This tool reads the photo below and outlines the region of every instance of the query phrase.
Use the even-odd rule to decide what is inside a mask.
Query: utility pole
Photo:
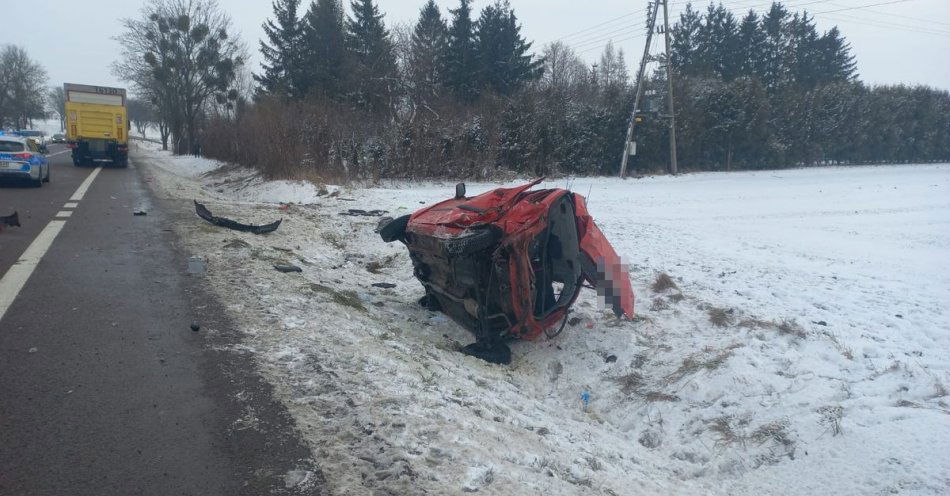
[[[669,123],[670,173],[675,176],[678,172],[676,151],[675,121],[674,106],[673,84],[670,42],[670,30],[668,14],[668,6],[669,0],[662,0],[663,4],[666,65],[666,69],[668,85],[668,109],[670,122]]]
[[[659,8],[662,2],[664,18],[664,26],[666,66],[668,85],[668,108],[670,123],[670,174],[677,174],[676,146],[675,137],[675,125],[673,93],[672,71],[670,59],[670,42],[668,8],[668,0],[650,0],[648,7],[648,28],[646,41],[637,76],[634,104],[629,123],[623,153],[620,172],[620,177],[625,178],[629,157],[636,153],[636,143],[634,137],[637,115],[646,82],[644,78],[646,65],[650,57],[649,52],[653,34],[656,30],[656,24]]]
[[[620,172],[620,178],[625,178],[629,157],[636,152],[636,144],[633,140],[634,132],[636,121],[636,115],[639,110],[640,101],[645,85],[644,75],[646,66],[649,56],[650,45],[655,27],[657,15],[657,5],[660,0],[652,0],[648,5],[648,23],[647,36],[637,75],[634,105],[632,110],[626,135]]]

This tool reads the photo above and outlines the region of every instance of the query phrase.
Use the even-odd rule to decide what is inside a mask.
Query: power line
[[[817,12],[812,14],[826,14],[845,11],[855,10],[878,6],[894,4],[907,2],[912,0],[891,0],[891,1],[873,4],[858,6],[827,11]]]
[[[643,37],[647,33],[643,33],[628,37],[614,40],[609,40],[616,44],[619,44],[628,41]],[[581,50],[575,51],[575,53],[579,55],[581,54],[590,52],[590,51],[603,49],[606,45],[606,42],[602,45],[597,45]]]
[[[943,25],[950,26],[950,22],[946,22],[923,18],[909,16],[905,15],[874,10],[869,9],[864,12],[881,15],[885,15],[891,17],[897,17],[920,22],[924,22]]]
[[[582,48],[588,45],[594,44],[605,43],[610,40],[619,36],[624,36],[632,34],[638,31],[645,31],[644,26],[629,26],[602,36],[577,43],[569,44],[573,49]]]
[[[589,31],[594,30],[599,27],[614,23],[620,20],[637,15],[645,11],[647,9],[640,9],[640,10],[625,14],[608,20],[588,27],[568,34],[552,40],[553,41],[561,41]]]
[[[826,18],[841,23],[850,23],[882,28],[890,29],[907,32],[945,36],[950,36],[950,32],[929,28],[896,24],[889,22],[856,18],[845,16],[838,14],[831,15],[823,14],[821,18]]]

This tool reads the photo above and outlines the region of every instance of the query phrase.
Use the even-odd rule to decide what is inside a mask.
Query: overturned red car
[[[414,268],[414,275],[425,288],[425,295],[419,302],[431,310],[441,311],[474,334],[476,341],[463,348],[462,352],[495,363],[510,363],[510,350],[505,342],[515,338],[535,339],[544,332],[564,325],[569,311],[585,281],[594,286],[617,316],[634,317],[634,296],[629,276],[620,258],[589,215],[583,197],[564,189],[529,190],[542,180],[538,180],[513,188],[498,188],[474,197],[466,197],[464,184],[456,185],[456,197],[381,224],[379,232],[384,242],[401,241],[407,246]]]

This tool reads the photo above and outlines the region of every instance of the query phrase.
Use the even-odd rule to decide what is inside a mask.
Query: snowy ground
[[[616,248],[631,263],[638,318],[621,322],[603,313],[593,291],[584,291],[575,308],[578,320],[555,339],[514,345],[512,366],[493,366],[454,351],[471,337],[440,314],[427,312],[413,303],[422,294],[403,246],[383,244],[373,231],[377,218],[339,216],[349,208],[385,209],[395,216],[451,195],[451,184],[418,184],[322,192],[311,184],[260,181],[247,172],[202,159],[173,158],[139,144],[132,157],[158,191],[189,209],[191,197],[206,202],[214,213],[257,223],[285,218],[279,230],[263,237],[223,230],[196,218],[179,229],[184,245],[208,263],[207,277],[247,336],[236,352],[254,359],[294,416],[334,494],[677,494],[945,494],[950,491],[950,314],[950,165],[842,168],[687,175],[622,181],[578,178],[567,185],[588,197],[591,213]],[[661,272],[671,275],[677,287],[656,291],[650,287]],[[282,274],[271,268],[279,260],[302,266],[302,274]],[[394,290],[371,287],[374,282],[396,282]],[[496,185],[469,184],[470,195]],[[252,411],[241,428],[254,427]],[[282,211],[279,202],[298,202]]]

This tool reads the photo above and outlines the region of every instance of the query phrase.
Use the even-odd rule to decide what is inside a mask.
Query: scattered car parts
[[[564,189],[529,190],[542,180],[537,180],[517,187],[495,189],[474,197],[466,197],[464,184],[457,185],[455,197],[392,220],[377,228],[385,242],[400,241],[407,246],[416,276],[426,291],[419,303],[431,310],[439,310],[474,334],[476,341],[463,348],[462,352],[495,363],[510,363],[510,350],[505,342],[511,339],[535,339],[547,330],[563,325],[585,281],[594,286],[616,315],[632,318],[634,313],[634,296],[628,273],[620,258],[588,213],[583,197]]]
[[[249,232],[255,234],[263,234],[275,231],[279,226],[283,219],[264,225],[243,224],[227,218],[214,216],[204,205],[194,200],[197,215],[203,219],[215,225],[243,232]]]
[[[21,227],[17,211],[15,211],[11,214],[6,216],[0,216],[0,230],[1,232],[4,226],[11,227]]]

